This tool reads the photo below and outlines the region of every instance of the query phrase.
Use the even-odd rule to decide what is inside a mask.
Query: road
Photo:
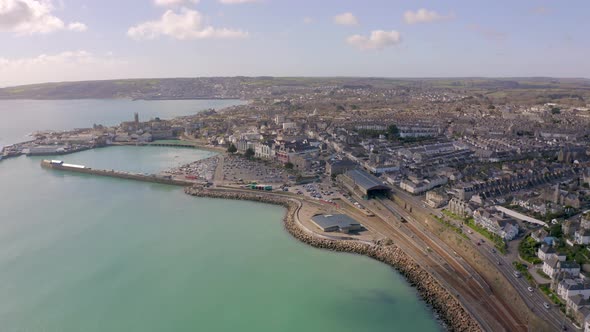
[[[461,258],[453,256],[452,251],[448,252],[442,243],[432,241],[429,237],[414,229],[410,223],[402,224],[395,215],[382,201],[372,200],[364,203],[378,218],[365,218],[365,226],[371,230],[393,240],[395,244],[416,260],[416,262],[433,274],[441,284],[445,288],[460,300],[463,305],[482,326],[487,331],[525,331],[525,322],[513,312],[501,300],[491,293],[490,289],[480,276],[465,262]]]
[[[557,329],[562,329],[564,325],[571,331],[576,329],[559,309],[558,307],[552,305],[549,310],[543,306],[543,302],[552,303],[538,288],[531,292],[527,288],[532,286],[522,277],[518,278],[514,276],[514,270],[511,260],[501,254],[492,252],[493,247],[487,240],[480,246],[478,246],[478,251],[489,260],[495,264],[505,277],[514,287],[530,309],[538,316],[544,319]],[[475,233],[466,235],[475,243],[484,237],[479,234]],[[498,260],[501,264],[497,264]]]
[[[483,239],[485,240],[484,244],[477,246],[477,250],[486,258],[495,265],[504,276],[513,286],[526,304],[536,315],[546,321],[557,330],[562,330],[565,325],[570,332],[576,330],[573,325],[557,307],[553,306],[549,309],[544,308],[543,302],[552,303],[540,290],[536,289],[532,292],[527,290],[531,285],[523,278],[518,278],[514,276],[514,269],[510,260],[499,253],[492,253],[493,244],[479,234],[474,232],[473,234],[465,233],[471,239],[474,244]],[[436,211],[424,206],[420,198],[408,194],[399,190],[395,190],[395,195],[398,195],[412,207],[412,211],[420,213],[424,215],[436,214]],[[502,265],[497,265],[499,260]]]

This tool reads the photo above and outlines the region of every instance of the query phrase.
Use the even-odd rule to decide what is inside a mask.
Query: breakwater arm
[[[125,179],[139,181],[156,183],[180,186],[190,186],[195,184],[195,182],[186,180],[178,179],[171,176],[164,176],[153,174],[141,174],[122,171],[111,170],[95,169],[86,166],[66,164],[60,161],[50,160],[43,160],[40,165],[45,168],[78,173]]]
[[[354,253],[367,256],[392,266],[407,279],[410,284],[415,287],[422,299],[431,306],[444,322],[450,331],[483,331],[479,324],[453,295],[448,291],[427,271],[396,245],[379,243],[373,244],[358,241],[340,240],[333,240],[318,236],[302,228],[297,220],[302,204],[299,199],[265,193],[223,189],[216,189],[200,187],[185,187],[185,193],[194,196],[227,199],[255,201],[283,206],[287,208],[287,212],[284,218],[284,226],[291,235],[303,242],[318,248],[342,252]]]

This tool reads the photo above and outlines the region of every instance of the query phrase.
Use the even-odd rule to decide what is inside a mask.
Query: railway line
[[[441,283],[455,295],[459,297],[464,306],[470,311],[484,329],[492,331],[526,331],[526,324],[504,303],[492,293],[490,288],[484,280],[465,262],[450,254],[451,251],[442,244],[435,241],[413,224],[415,222],[411,216],[404,211],[392,206],[393,202],[386,200],[374,200],[369,205],[371,210],[380,219],[374,218],[367,226],[389,238],[393,239],[398,245],[436,276]],[[400,217],[405,218],[409,223],[401,223]]]

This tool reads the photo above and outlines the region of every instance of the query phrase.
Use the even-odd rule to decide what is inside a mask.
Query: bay
[[[441,330],[429,309],[400,275],[390,267],[365,257],[319,250],[300,243],[285,232],[282,223],[284,209],[260,203],[196,198],[185,195],[181,189],[175,187],[42,169],[39,165],[41,157],[0,160],[0,331],[11,331],[353,331],[436,331]],[[212,153],[193,149],[125,146],[104,148],[63,156],[64,161],[96,167],[142,172],[154,172],[192,160],[209,157]],[[85,101],[87,118],[99,119],[107,101]],[[46,115],[57,123],[61,113],[50,111],[78,101],[42,101],[53,105],[45,106]],[[155,117],[159,106],[163,108],[162,114],[173,116],[174,107],[158,100],[158,106],[148,104]],[[0,101],[0,111],[15,106],[27,108],[27,101]],[[73,122],[69,117],[60,126],[66,130]],[[112,122],[125,120],[127,115],[122,114]],[[194,110],[197,105],[186,105],[187,109]],[[81,120],[72,126],[85,126]],[[140,115],[150,113],[139,108]]]

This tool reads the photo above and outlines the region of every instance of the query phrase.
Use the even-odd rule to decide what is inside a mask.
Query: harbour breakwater
[[[297,220],[297,215],[302,203],[296,199],[273,194],[232,190],[214,189],[197,186],[192,187],[185,187],[185,193],[192,196],[239,200],[247,200],[283,206],[288,209],[284,218],[284,226],[291,235],[303,242],[317,248],[341,252],[353,253],[367,256],[389,265],[396,269],[413,286],[424,301],[429,304],[442,320],[450,331],[479,331],[483,330],[476,320],[472,317],[456,298],[449,292],[430,274],[401,249],[393,244],[384,244],[380,243],[370,244],[358,241],[346,240],[331,240],[317,236],[300,226]]]
[[[63,162],[57,161],[43,160],[40,165],[44,168],[80,173],[110,177],[139,181],[180,186],[190,186],[196,184],[193,182],[184,180],[176,179],[170,176],[162,176],[154,174],[143,174],[112,170],[95,169],[79,165],[64,164]]]

